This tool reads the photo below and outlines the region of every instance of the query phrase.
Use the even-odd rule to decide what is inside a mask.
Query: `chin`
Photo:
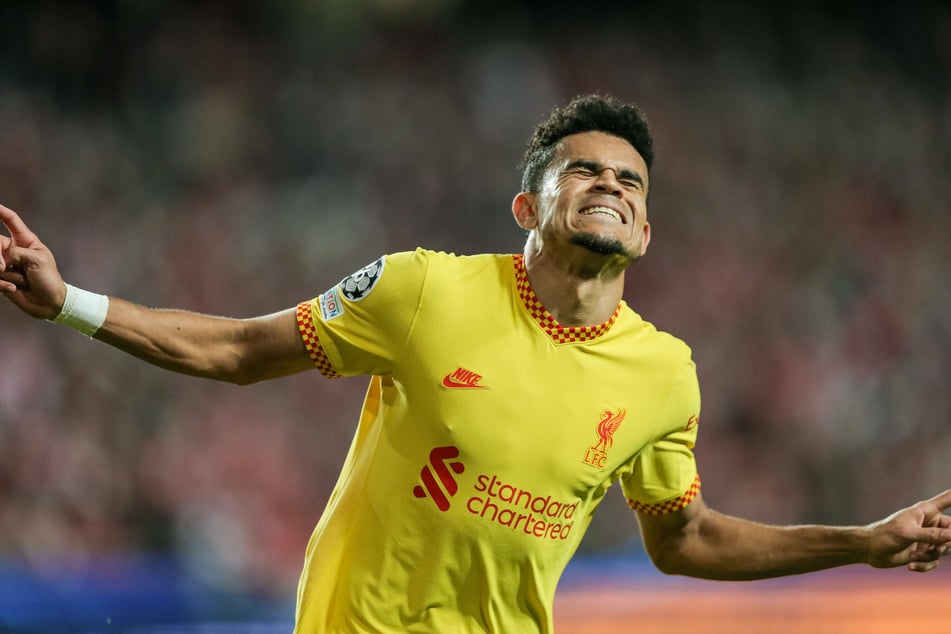
[[[570,241],[574,245],[582,247],[596,254],[607,256],[620,256],[630,261],[634,261],[637,257],[637,255],[629,251],[620,240],[614,237],[609,237],[591,233],[580,233],[573,236]]]

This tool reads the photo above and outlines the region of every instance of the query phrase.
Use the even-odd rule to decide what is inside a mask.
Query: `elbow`
[[[229,383],[240,386],[246,386],[267,381],[287,375],[297,371],[286,366],[268,363],[261,359],[254,360],[244,357],[237,357],[228,367],[227,371],[216,377]]]
[[[256,382],[253,377],[249,377],[244,375],[230,375],[226,377],[222,377],[221,380],[227,383],[238,386],[248,386],[253,384]]]
[[[666,575],[682,575],[687,574],[687,567],[682,557],[681,558],[674,548],[655,547],[648,550],[648,554],[653,565],[662,573]]]
[[[230,359],[226,362],[210,362],[203,365],[198,365],[187,367],[180,367],[172,366],[171,369],[194,376],[240,386],[246,386],[263,380],[259,373],[254,371],[253,367],[244,365],[235,359]]]
[[[222,381],[239,386],[248,386],[262,381],[264,377],[258,373],[253,371],[253,368],[246,368],[238,367],[218,377]]]
[[[661,536],[656,534],[644,540],[644,547],[653,565],[661,572],[666,575],[696,576],[696,548],[690,532],[678,532]]]
[[[248,386],[260,382],[266,378],[261,371],[261,364],[252,360],[246,352],[239,350],[229,350],[227,354],[219,357],[216,362],[211,365],[211,378],[239,386]]]
[[[241,374],[242,375],[237,375],[225,380],[229,383],[243,387],[264,381],[264,377]]]

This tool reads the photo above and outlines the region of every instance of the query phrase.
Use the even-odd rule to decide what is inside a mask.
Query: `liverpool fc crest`
[[[593,445],[587,448],[583,459],[584,463],[603,470],[606,464],[608,451],[613,444],[614,435],[626,416],[626,410],[622,408],[615,412],[606,409],[601,415],[601,419],[597,427],[598,441]]]

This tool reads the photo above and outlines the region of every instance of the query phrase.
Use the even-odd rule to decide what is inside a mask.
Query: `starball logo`
[[[549,495],[540,495],[506,482],[497,475],[479,474],[464,505],[467,512],[485,521],[509,528],[515,532],[541,539],[556,540],[567,540],[573,526],[573,519],[580,501],[564,502],[554,499]],[[420,473],[422,484],[414,487],[413,492],[416,498],[430,497],[440,511],[447,512],[452,506],[452,500],[460,490],[455,476],[464,473],[465,467],[461,461],[454,460],[460,456],[458,448],[451,446],[433,448],[429,456],[429,464],[423,467]]]

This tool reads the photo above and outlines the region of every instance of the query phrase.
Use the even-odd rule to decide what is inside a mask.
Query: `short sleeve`
[[[693,450],[697,439],[700,413],[700,393],[694,363],[690,360],[673,382],[668,395],[663,418],[662,434],[636,456],[632,470],[620,480],[630,507],[637,511],[658,515],[682,509],[696,497],[701,487]]]
[[[298,305],[298,326],[306,348],[318,369],[328,377],[359,375],[386,375],[391,374],[404,349],[412,328],[426,276],[429,251],[418,250],[383,256],[343,279],[339,283],[315,298]]]

